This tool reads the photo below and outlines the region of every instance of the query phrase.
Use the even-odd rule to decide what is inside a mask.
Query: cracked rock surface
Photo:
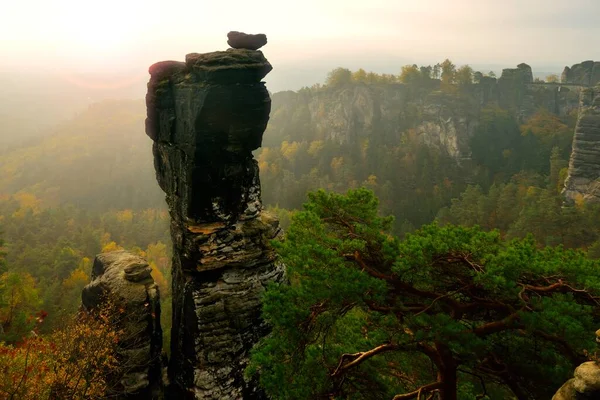
[[[563,192],[567,204],[572,204],[579,201],[600,202],[600,85],[593,88],[587,88],[581,92],[578,119],[576,125],[569,165],[568,173]]]
[[[279,235],[278,220],[262,210],[258,165],[251,152],[260,147],[269,116],[271,105],[269,93],[261,79],[273,68],[261,52],[247,49],[231,49],[224,51],[202,54],[187,54],[185,62],[167,61],[150,66],[151,79],[148,84],[146,132],[153,141],[154,162],[158,183],[165,193],[171,217],[171,233],[173,244],[173,319],[169,373],[174,398],[211,399],[264,399],[255,382],[246,382],[243,373],[248,361],[249,351],[258,340],[269,332],[261,317],[261,296],[269,282],[283,280],[283,271],[269,242]]]
[[[88,310],[106,307],[106,300],[109,299],[115,309],[122,313],[117,320],[115,329],[124,331],[120,336],[118,355],[120,365],[125,373],[117,381],[110,384],[111,390],[107,397],[116,399],[141,400],[162,398],[161,370],[162,332],[160,324],[160,299],[159,290],[151,275],[151,268],[143,258],[124,251],[115,251],[97,255],[94,261],[92,272],[92,281],[83,289],[82,296],[83,309]]]

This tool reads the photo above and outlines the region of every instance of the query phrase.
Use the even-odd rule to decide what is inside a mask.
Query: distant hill
[[[55,125],[67,120],[77,113],[83,111],[91,104],[110,99],[138,99],[144,97],[146,77],[143,70],[141,74],[118,76],[96,76],[67,73],[63,71],[17,71],[4,69],[0,66],[0,144],[0,155],[5,149],[20,145],[31,139],[51,135]]]
[[[32,193],[46,205],[69,203],[88,209],[115,209],[157,207],[164,208],[164,197],[155,180],[151,149],[151,141],[144,132],[145,105],[141,101],[106,101],[89,106],[75,117],[59,125],[43,135],[0,155],[0,196],[20,192]]]

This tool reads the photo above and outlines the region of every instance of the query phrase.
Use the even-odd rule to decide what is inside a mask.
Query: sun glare
[[[62,11],[62,30],[66,40],[81,49],[103,53],[121,50],[127,48],[147,32],[152,21],[150,14],[153,9],[153,1],[130,0],[126,1],[116,0],[105,0],[101,2],[72,1],[64,2]]]

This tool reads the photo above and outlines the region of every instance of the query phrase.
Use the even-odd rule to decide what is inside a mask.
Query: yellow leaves
[[[583,194],[581,193],[576,193],[573,199],[576,208],[582,211],[585,207],[585,199]]]
[[[268,166],[269,164],[265,161],[259,160],[258,163],[259,169],[263,174],[267,172],[268,172]]]
[[[100,240],[100,244],[103,246],[104,246],[110,242],[111,242],[111,237],[110,233],[106,232],[104,232]]]
[[[85,272],[86,271],[91,271],[93,262],[92,261],[91,259],[87,257],[83,257],[79,263],[78,265],[78,269]]]
[[[421,76],[420,70],[417,65],[413,64],[414,65],[408,65],[402,66],[400,75],[399,80],[400,82],[409,84],[414,83],[420,80]]]
[[[36,339],[38,346],[37,356],[39,362],[31,362],[32,371],[26,371],[28,384],[33,386],[26,389],[18,398],[30,399],[29,392],[42,397],[51,390],[63,398],[96,398],[104,396],[107,387],[106,376],[118,370],[118,364],[115,354],[118,335],[107,323],[94,319],[89,316],[83,316],[63,330],[55,333],[48,338]],[[18,366],[14,362],[9,366],[16,374],[20,372]],[[19,348],[21,355],[27,356],[28,348]],[[31,380],[33,373],[40,377],[39,381]]]
[[[41,212],[41,207],[42,201],[32,194],[31,193],[19,192],[12,197],[19,202],[19,209],[13,213],[13,217],[18,218],[22,218],[30,211],[34,214]]]
[[[308,150],[308,154],[315,158],[319,156],[324,147],[324,141],[320,140],[316,140],[318,141],[312,141],[309,146]]]
[[[545,109],[541,109],[530,118],[520,128],[521,134],[524,136],[531,134],[544,141],[548,141],[553,137],[564,135],[570,135],[570,131],[567,125],[562,122],[558,116]]]
[[[68,290],[77,289],[82,290],[84,286],[88,283],[90,279],[88,275],[81,269],[77,269],[72,271],[69,277],[63,281],[63,287]]]
[[[133,212],[130,208],[125,210],[119,211],[116,216],[118,221],[124,223],[131,223],[133,219]]]
[[[280,148],[281,155],[289,161],[292,162],[294,161],[298,152],[300,143],[294,141],[294,142],[283,141]]]
[[[124,250],[123,247],[119,246],[116,242],[112,241],[103,246],[101,252],[103,253],[121,250]]]
[[[282,172],[282,169],[280,165],[278,164],[270,164],[269,167],[270,175],[274,177],[275,177],[279,176]]]
[[[257,158],[259,162],[263,161],[266,162],[270,162],[274,161],[277,156],[275,151],[272,149],[268,147],[264,147],[260,152]]]
[[[167,253],[167,246],[163,243],[159,241],[159,242],[153,244],[149,244],[146,253],[146,259],[152,269],[151,274],[155,282],[159,287],[162,298],[170,295],[170,281],[165,276],[165,275],[169,276],[170,268],[170,260]]]
[[[358,82],[365,83],[367,80],[367,74],[365,70],[361,68],[361,69],[358,70],[352,73],[352,81],[354,82]]]
[[[154,262],[150,262],[149,264],[152,270],[151,275],[154,280],[154,282],[158,285],[161,296],[167,296],[170,292],[168,283],[164,276],[164,274],[159,270]]]

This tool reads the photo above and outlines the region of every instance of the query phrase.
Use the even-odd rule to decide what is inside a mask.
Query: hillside
[[[542,183],[550,168],[551,153],[556,146],[556,156],[565,164],[569,158],[581,87],[576,83],[563,86],[533,82],[531,67],[521,63],[517,68],[505,69],[500,78],[474,73],[465,66],[451,72],[449,76],[433,76],[429,67],[408,66],[401,77],[338,69],[331,72],[328,85],[318,85],[295,92],[274,93],[271,117],[259,159],[266,203],[286,208],[298,208],[303,200],[302,194],[310,189],[323,188],[340,191],[364,185],[375,190],[385,211],[396,216],[396,229],[400,232],[409,231],[434,219],[441,208],[446,206],[470,185],[479,185],[485,190],[495,183],[505,183],[522,170],[539,176]]]
[[[26,193],[33,195],[46,207],[67,203],[93,210],[159,207],[164,207],[163,197],[156,184],[152,165],[151,142],[143,132],[145,114],[142,101],[104,101],[90,106],[73,118],[55,128],[52,133],[39,140],[32,140],[0,157],[0,194],[7,195]]]

